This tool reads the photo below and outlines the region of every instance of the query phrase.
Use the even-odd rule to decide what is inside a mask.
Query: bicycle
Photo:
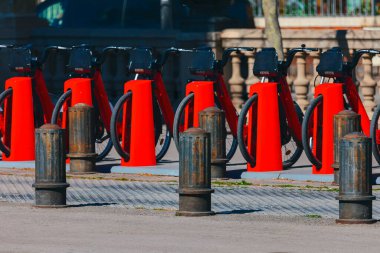
[[[138,81],[145,81],[152,82],[153,98],[153,110],[155,134],[155,141],[156,145],[155,150],[156,161],[162,160],[169,148],[173,131],[173,126],[174,112],[171,105],[170,100],[165,87],[162,75],[162,69],[170,54],[177,54],[181,49],[169,48],[162,55],[154,59],[152,50],[148,48],[131,48],[128,53],[129,57],[129,61],[128,72],[135,75],[135,79],[125,84],[138,85]],[[114,111],[111,118],[111,138],[115,148],[119,155],[127,161],[130,157],[128,151],[129,140],[124,140],[120,143],[121,136],[127,135],[128,129],[130,129],[130,124],[131,112],[126,109],[131,107],[131,102],[133,98],[133,92],[127,89],[124,95],[119,99],[115,105]],[[124,110],[122,122],[120,122],[120,113]]]
[[[375,131],[375,123],[378,116],[375,114],[375,120],[370,121],[353,80],[353,72],[360,59],[363,54],[379,54],[380,50],[366,49],[355,51],[351,62],[344,62],[342,52],[340,48],[333,48],[324,52],[321,56],[319,65],[317,67],[318,74],[322,76],[320,85],[316,86],[314,97],[306,111],[302,128],[302,140],[306,156],[312,164],[315,172],[332,173],[333,171],[332,165],[333,161],[333,147],[332,143],[333,139],[333,116],[341,111],[345,109],[349,109],[361,115],[361,128],[366,135],[376,137],[379,131]],[[377,161],[380,162],[379,151],[374,149],[374,155]],[[325,82],[325,78],[333,79],[333,83]],[[376,135],[371,135],[371,130],[376,133]],[[379,143],[374,139],[373,145]],[[325,145],[322,143],[329,143]]]
[[[3,112],[1,126],[2,124],[1,132],[3,137],[3,141],[0,140],[0,149],[4,154],[6,159],[13,160],[17,160],[16,156],[21,157],[20,155],[13,154],[12,159],[12,149],[18,149],[13,153],[25,153],[26,157],[30,158],[34,157],[34,128],[38,128],[42,125],[50,122],[51,117],[54,106],[47,89],[43,73],[43,66],[51,52],[56,51],[64,50],[65,48],[57,46],[52,46],[45,48],[39,57],[35,56],[29,46],[21,47],[6,46],[9,50],[11,62],[9,66],[11,71],[16,73],[16,77],[13,77],[7,80],[5,89],[0,95],[0,104],[3,108]],[[19,108],[23,101],[31,101],[31,104],[25,108]],[[23,143],[20,148],[12,147],[11,143]],[[12,113],[13,109],[17,110],[23,115],[15,115]],[[17,125],[12,127],[13,123]],[[13,103],[14,99],[16,103]]]
[[[295,55],[300,52],[305,52],[318,51],[314,48],[306,48],[303,44],[302,47],[289,50],[285,61],[279,61],[275,48],[264,48],[259,52],[256,55],[253,71],[254,75],[261,78],[260,82],[250,86],[249,98],[243,106],[238,121],[238,140],[239,148],[243,156],[248,163],[248,171],[255,170],[262,171],[288,169],[298,160],[302,153],[301,123],[303,118],[303,114],[301,109],[297,103],[293,101],[286,77],[288,68],[289,68]]]
[[[236,47],[226,49],[223,53],[221,60],[217,60],[213,51],[209,48],[202,48],[190,50],[183,50],[193,55],[192,63],[189,70],[192,75],[201,76],[203,80],[190,81],[186,86],[186,95],[177,108],[174,119],[173,128],[173,137],[178,151],[179,133],[191,127],[198,127],[198,113],[208,107],[217,106],[225,112],[228,136],[226,142],[226,159],[229,161],[233,156],[237,148],[237,131],[238,113],[233,105],[223,78],[223,68],[227,63],[231,53],[234,52],[240,53],[242,51],[253,51],[255,48],[247,47]]]
[[[95,145],[97,156],[96,161],[101,161],[108,155],[112,148],[112,142],[109,135],[110,131],[110,123],[112,112],[112,106],[108,99],[101,73],[101,67],[109,53],[116,50],[123,50],[123,47],[105,47],[100,54],[86,45],[71,47],[68,67],[69,73],[69,79],[64,82],[64,92],[58,100],[53,110],[51,122],[54,124],[60,124],[62,128],[67,129],[68,108],[79,103],[84,103],[95,107]]]

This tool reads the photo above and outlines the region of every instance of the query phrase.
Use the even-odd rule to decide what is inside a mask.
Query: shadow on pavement
[[[119,203],[88,203],[86,204],[78,204],[68,205],[67,207],[71,208],[72,207],[87,207],[96,206],[94,207],[99,206],[105,206],[116,205]]]
[[[258,209],[254,209],[252,210],[234,210],[228,211],[214,212],[217,214],[244,214],[249,213],[260,212],[264,210]]]

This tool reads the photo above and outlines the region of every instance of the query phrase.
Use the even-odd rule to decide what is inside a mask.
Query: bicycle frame
[[[355,85],[351,77],[346,77],[344,80],[344,90],[348,100],[350,106],[352,107],[353,111],[361,115],[361,126],[364,133],[369,137],[370,135],[370,120],[363,104],[358,93]]]
[[[35,79],[35,88],[36,94],[37,94],[41,104],[43,112],[44,120],[44,124],[50,123],[53,110],[54,110],[54,105],[48,93],[48,92],[45,80],[43,76],[42,70],[38,68],[38,69],[35,70],[34,81]]]
[[[203,110],[209,107],[215,106],[214,94],[216,94],[222,108],[221,109],[225,111],[225,116],[231,130],[232,135],[235,137],[237,136],[237,130],[238,114],[232,102],[230,97],[225,83],[222,74],[217,74],[215,81],[192,81],[186,85],[186,96],[191,93],[195,94],[194,101],[189,103],[186,107],[185,112],[185,120],[184,125],[182,131],[192,126],[197,128],[199,125],[198,113]]]
[[[154,83],[153,88],[153,90],[160,108],[165,122],[168,127],[171,134],[173,134],[174,111],[171,105],[170,100],[168,95],[163,81],[162,74],[160,71],[156,71],[153,78]]]
[[[64,85],[64,93],[71,89],[72,93],[70,98],[64,103],[62,119],[61,125],[62,129],[67,127],[68,108],[76,104],[80,103],[84,103],[92,106],[94,105],[93,94],[98,106],[100,116],[104,125],[104,126],[108,133],[110,130],[110,121],[112,113],[112,110],[109,103],[103,80],[102,81],[101,71],[97,69],[94,72],[93,77],[79,77],[71,78],[66,81]]]

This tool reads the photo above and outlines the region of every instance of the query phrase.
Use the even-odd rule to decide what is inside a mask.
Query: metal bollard
[[[341,138],[347,134],[354,132],[359,132],[361,128],[360,121],[362,117],[358,114],[349,110],[343,110],[334,116],[334,162],[332,166],[334,169],[334,184],[339,184],[339,142]]]
[[[35,207],[66,207],[66,188],[70,186],[66,182],[65,157],[64,130],[57,125],[51,124],[45,124],[40,128],[35,130],[35,158],[36,156],[35,165],[35,182],[33,186],[35,189]]]
[[[80,103],[68,109],[68,115],[69,121],[68,125],[69,137],[69,154],[66,156],[70,158],[70,172],[75,173],[93,173],[95,170],[95,160],[97,155],[95,152],[94,125],[94,108],[84,103]]]
[[[344,136],[340,142],[339,158],[340,164],[340,173],[339,194],[336,198],[339,202],[339,219],[336,220],[336,223],[347,224],[368,224],[376,222],[376,220],[372,218],[372,201],[376,198],[372,194],[372,186],[370,182],[371,178],[372,161],[371,144],[371,139],[365,136],[364,134],[355,132]]]
[[[180,162],[179,165],[179,187],[178,191],[179,195],[179,209],[175,214],[179,216],[202,216],[213,215],[214,213],[211,209],[211,195],[214,191],[211,187],[210,148],[210,134],[199,128],[191,128],[180,134],[179,147]]]
[[[211,151],[211,178],[224,178],[226,173],[226,161],[227,163],[226,154],[226,139],[225,116],[224,111],[221,110],[215,107],[209,107],[199,113],[199,123],[201,128],[210,133]]]

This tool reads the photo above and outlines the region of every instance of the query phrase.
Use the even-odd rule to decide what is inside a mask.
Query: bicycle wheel
[[[284,112],[280,106],[280,130],[281,134],[282,156],[282,163],[284,170],[290,167],[298,160],[302,153],[302,147],[296,143],[294,137],[289,129],[288,123]],[[258,96],[259,95],[255,94],[249,98],[244,105],[240,113],[238,123],[238,140],[239,148],[243,156],[248,163],[253,167],[255,166],[256,162],[256,157],[248,152],[247,144],[245,138],[244,130],[247,122],[246,120],[248,112],[252,106],[258,100]],[[294,105],[296,109],[297,115],[300,121],[302,121],[303,115],[301,110],[299,106],[294,101]],[[253,120],[258,120],[256,119],[250,119]]]
[[[246,145],[246,139],[245,141],[244,131],[246,123],[246,117],[249,111],[249,110],[255,101],[257,101],[258,96],[259,95],[255,94],[249,98],[243,106],[240,112],[239,119],[238,117],[237,135],[238,145],[241,153],[245,160],[253,167],[255,166],[256,162],[255,156],[254,156],[250,154]]]
[[[302,145],[296,143],[294,135],[293,137],[292,131],[290,131],[288,122],[283,120],[280,120],[281,124],[280,122],[281,129],[286,129],[286,131],[281,131],[282,133],[282,154],[283,168],[286,169],[290,168],[293,164],[297,162],[300,157],[302,153],[303,149]],[[302,125],[303,118],[303,114],[301,109],[297,103],[293,101],[297,115],[300,122]],[[283,116],[285,116],[284,113]]]
[[[194,94],[192,93],[191,93],[184,98],[178,106],[176,111],[175,114],[173,126],[173,138],[178,151],[179,149],[179,137],[180,127],[183,123],[184,117],[184,112],[187,105],[192,102],[194,98]],[[233,136],[232,135],[230,130],[229,132],[229,126],[225,129],[227,130],[226,145],[226,159],[229,161],[233,156],[236,151],[238,144],[237,139]],[[226,122],[227,126],[229,125]]]
[[[115,149],[120,156],[126,160],[129,160],[130,155],[129,154],[129,153],[124,150],[120,143],[120,140],[117,126],[120,121],[119,119],[120,115],[120,113],[123,108],[124,103],[128,100],[132,98],[132,92],[128,91],[130,92],[125,93],[117,102],[115,105],[114,110],[111,117],[111,122],[110,126],[111,130],[110,132],[112,142]]]
[[[12,95],[12,89],[11,88],[4,90],[0,95],[0,103],[2,110],[3,116],[4,114],[4,103],[6,99]],[[0,150],[7,158],[10,154],[10,148],[6,146],[3,142],[3,134],[1,134],[0,146]],[[5,122],[1,122],[2,124]]]
[[[311,102],[305,113],[304,118],[302,125],[302,142],[305,153],[310,162],[317,167],[320,168],[322,165],[321,161],[313,154],[312,149],[313,140],[312,133],[308,130],[313,128],[318,126],[312,126],[311,123],[314,116],[314,112],[317,107],[317,106],[322,105],[323,101],[323,96],[320,95],[311,101]]]
[[[372,117],[370,128],[370,134],[372,141],[372,151],[375,158],[378,164],[380,164],[380,142],[377,140],[380,140],[380,132],[378,128],[379,124],[380,110],[380,106],[379,104],[376,108]]]
[[[155,134],[155,138],[156,144],[155,149],[156,157],[156,161],[159,161],[164,157],[168,150],[170,146],[171,140],[171,135],[168,127],[165,122],[160,108],[156,99],[155,98],[153,105],[154,120]]]
[[[96,116],[95,129],[94,134],[95,132],[95,152],[98,154],[96,158],[96,162],[103,160],[109,153],[112,149],[113,145],[109,135],[105,130],[104,125],[98,112],[96,112]],[[65,102],[71,97],[72,91],[68,90],[60,96],[55,106],[52,114],[51,123],[53,124],[57,124],[59,120],[58,120],[62,115],[62,109]],[[112,105],[110,102],[111,109],[113,109]]]
[[[171,136],[168,127],[163,123],[163,119],[158,106],[154,101],[153,108],[154,121],[155,133],[155,141],[156,145],[155,147],[156,157],[156,161],[161,160],[167,152],[170,145]],[[121,97],[117,102],[114,109],[111,119],[111,140],[114,145],[115,149],[120,156],[126,160],[130,159],[129,158],[129,153],[125,151],[122,147],[120,143],[120,137],[117,129],[117,125],[122,123],[122,118],[120,114],[123,109],[124,104],[130,99],[132,99],[132,92],[128,92]]]

